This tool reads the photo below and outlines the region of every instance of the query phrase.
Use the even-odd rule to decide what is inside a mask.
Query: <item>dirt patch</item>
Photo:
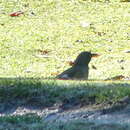
[[[61,121],[64,125],[67,123],[73,121],[82,121],[89,124],[87,128],[98,129],[107,129],[111,128],[119,129],[121,128],[126,129],[129,127],[125,127],[130,124],[130,101],[129,97],[126,97],[117,102],[112,105],[107,104],[93,105],[82,106],[82,105],[76,102],[71,103],[69,102],[64,102],[64,104],[56,104],[52,107],[37,106],[25,104],[20,105],[12,102],[13,103],[6,103],[0,104],[0,114],[1,116],[18,115],[35,114],[41,117],[43,122],[50,123],[50,122],[58,125]],[[80,125],[83,123],[79,124]]]

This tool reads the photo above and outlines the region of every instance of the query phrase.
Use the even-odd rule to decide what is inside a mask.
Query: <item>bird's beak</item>
[[[90,55],[92,55],[92,57],[97,57],[101,55],[94,53]]]

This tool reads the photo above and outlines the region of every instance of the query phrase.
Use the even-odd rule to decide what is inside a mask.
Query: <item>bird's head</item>
[[[74,65],[88,65],[92,57],[96,57],[100,55],[99,54],[93,53],[86,51],[82,52],[77,56],[77,57],[74,63]]]

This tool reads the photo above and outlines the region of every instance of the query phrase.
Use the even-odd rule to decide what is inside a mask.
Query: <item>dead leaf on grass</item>
[[[101,32],[97,32],[98,35],[101,36],[105,35],[107,33]]]
[[[2,23],[0,25],[3,26],[6,24]]]
[[[118,63],[121,63],[126,61],[122,59],[123,60],[117,60]]]
[[[49,50],[43,50],[39,49],[36,51],[40,52],[41,55],[45,55],[49,53],[51,51]]]
[[[122,65],[121,69],[124,70],[125,69]]]
[[[130,50],[125,50],[127,51],[123,51],[126,53],[130,53]]]
[[[13,12],[9,14],[11,17],[21,16],[19,15],[24,14],[24,12],[20,11],[16,11],[18,12]]]
[[[71,66],[75,65],[74,64],[74,63],[75,62],[71,61],[66,62]]]
[[[77,40],[74,42],[83,43],[83,40]]]
[[[121,75],[116,75],[118,76],[115,76],[111,78],[105,79],[106,80],[120,80],[125,79],[125,76]]]
[[[96,70],[97,68],[93,65],[92,64],[92,68]]]
[[[54,76],[58,75],[60,73],[56,72],[52,72],[51,75]]]

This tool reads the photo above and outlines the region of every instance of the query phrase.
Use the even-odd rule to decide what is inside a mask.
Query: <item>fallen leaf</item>
[[[117,60],[118,63],[121,63],[126,61],[122,59],[123,60]]]
[[[83,40],[77,40],[74,42],[83,43]]]
[[[92,64],[92,68],[96,70],[97,68],[93,65]]]
[[[121,75],[117,75],[119,76],[115,76],[111,78],[105,79],[106,80],[120,80],[125,78],[125,76]]]
[[[95,32],[100,36],[102,36],[106,34],[107,33],[101,32]]]
[[[123,70],[126,68],[122,67],[120,68]]]
[[[22,6],[26,7],[29,7],[29,3],[25,4]]]
[[[109,52],[113,51],[111,50],[113,49],[108,49]]]
[[[4,26],[4,23],[1,23],[0,25],[3,26]]]
[[[38,49],[38,53],[39,52],[43,55],[45,55],[49,53],[51,51],[47,50],[42,50]]]
[[[51,75],[54,76],[58,75],[58,72],[52,72]]]
[[[37,15],[33,12],[29,13],[32,15]]]
[[[71,61],[66,62],[71,66],[75,65],[74,64],[74,63],[75,62]]]
[[[130,53],[130,50],[125,50],[127,51],[123,51],[126,53]]]
[[[18,12],[13,12],[9,14],[9,15],[13,17],[17,16],[21,16],[20,15],[25,13],[21,11],[16,11]]]

